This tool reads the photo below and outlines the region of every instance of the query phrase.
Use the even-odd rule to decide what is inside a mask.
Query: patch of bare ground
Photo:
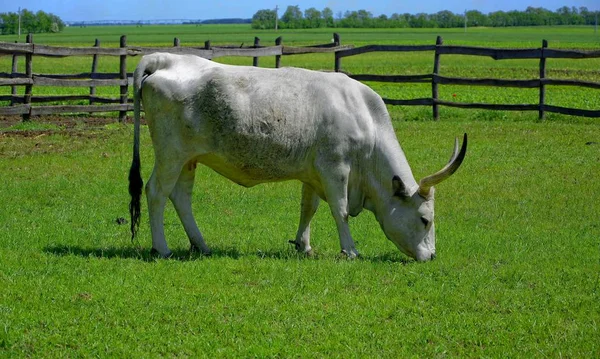
[[[0,137],[22,137],[29,138],[55,134],[59,134],[76,137],[97,137],[99,130],[103,130],[106,125],[118,122],[118,119],[111,117],[77,116],[52,116],[47,115],[32,117],[29,121],[39,124],[40,129],[32,128],[21,129],[17,127],[24,122],[21,116],[0,116]],[[133,123],[133,118],[127,117],[124,123]]]

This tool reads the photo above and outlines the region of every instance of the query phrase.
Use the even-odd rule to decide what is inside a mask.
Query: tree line
[[[0,13],[0,34],[5,35],[15,34],[19,33],[19,22],[21,33],[53,33],[60,32],[65,28],[65,23],[56,15],[39,11],[35,13],[24,8],[20,13],[9,12],[7,13]]]
[[[470,10],[462,14],[456,14],[450,11],[446,10],[431,14],[422,13],[414,14],[405,13],[401,14],[395,13],[390,16],[382,15],[375,17],[371,12],[364,10],[340,12],[334,17],[333,11],[327,7],[321,11],[313,7],[302,12],[297,5],[288,7],[280,18],[276,10],[264,9],[255,13],[252,18],[252,29],[274,29],[277,23],[277,28],[286,29],[314,28],[327,27],[352,28],[450,28],[466,26],[473,27],[481,26],[490,27],[525,26],[574,25],[596,25],[600,11],[591,11],[584,7],[570,7],[564,6],[554,11],[539,7],[529,7],[524,11],[498,11],[485,14],[476,10]]]

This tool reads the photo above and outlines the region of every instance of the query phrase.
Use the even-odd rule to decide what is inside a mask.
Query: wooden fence
[[[122,35],[119,48],[102,48],[97,40],[93,47],[78,48],[56,47],[34,44],[32,36],[28,35],[26,44],[0,43],[0,55],[13,55],[12,73],[0,73],[0,86],[12,86],[12,95],[0,96],[0,101],[10,101],[10,106],[0,107],[0,115],[21,115],[25,121],[34,115],[87,112],[107,112],[118,111],[120,120],[124,119],[127,112],[134,110],[128,92],[132,75],[126,71],[128,57],[158,52],[165,52],[196,55],[210,59],[226,56],[238,56],[253,57],[253,66],[258,66],[260,56],[275,56],[275,66],[280,68],[282,56],[312,53],[335,53],[334,71],[342,72],[342,58],[377,51],[393,52],[434,51],[433,73],[417,75],[389,75],[347,74],[355,80],[400,83],[431,83],[433,97],[403,100],[383,98],[388,105],[432,106],[434,119],[439,119],[439,106],[496,110],[529,111],[538,111],[540,119],[544,117],[545,111],[585,117],[600,117],[600,110],[587,110],[553,106],[545,103],[545,90],[548,85],[578,86],[600,90],[600,83],[565,79],[551,79],[546,77],[546,58],[564,58],[579,59],[600,57],[600,51],[581,51],[549,49],[545,40],[540,48],[528,49],[502,49],[443,45],[442,38],[438,37],[435,45],[371,45],[357,48],[341,45],[339,35],[334,34],[334,42],[326,44],[308,47],[283,47],[281,37],[276,40],[275,46],[263,47],[257,37],[251,47],[213,47],[208,40],[203,47],[183,47],[176,37],[173,47],[145,47],[127,46],[126,37]],[[441,55],[460,55],[487,56],[496,60],[513,59],[539,59],[539,77],[534,79],[514,80],[487,78],[481,79],[446,77],[439,74]],[[526,88],[539,88],[539,102],[535,104],[501,104],[465,103],[440,100],[438,96],[438,87],[445,84]],[[52,75],[48,74],[33,74],[33,56],[59,57],[92,55],[92,69],[90,73]],[[49,86],[90,87],[90,95],[62,96],[34,96],[32,92],[33,86]],[[120,56],[119,73],[97,73],[98,56]],[[97,86],[120,86],[119,98],[107,98],[96,96]],[[38,103],[75,101],[73,100],[88,100],[90,105],[73,105],[33,106]],[[25,73],[19,73],[17,67],[18,56],[25,56]],[[17,86],[25,86],[24,96],[17,95]]]
[[[144,55],[156,52],[166,52],[180,54],[191,54],[210,59],[226,56],[236,56],[253,57],[253,66],[258,66],[260,57],[275,56],[276,67],[281,67],[281,56],[314,53],[331,53],[353,47],[341,45],[339,35],[335,33],[331,43],[307,47],[283,47],[281,37],[276,39],[275,46],[261,47],[259,38],[255,38],[253,46],[247,47],[236,46],[212,47],[210,41],[206,41],[203,47],[182,47],[179,40],[175,37],[173,47],[150,47],[128,46],[126,36],[120,37],[120,48],[101,48],[98,39],[93,46],[80,48],[46,46],[34,44],[32,34],[27,36],[26,43],[0,43],[0,55],[12,56],[12,69],[10,73],[0,72],[0,86],[12,86],[11,95],[0,96],[0,101],[10,102],[10,106],[0,106],[0,115],[21,115],[25,121],[35,115],[63,114],[68,113],[119,112],[119,121],[123,120],[128,112],[133,110],[132,100],[127,93],[132,83],[133,74],[127,72],[127,59],[132,56]],[[72,74],[35,74],[33,70],[34,56],[55,57],[92,56],[91,72]],[[90,95],[33,96],[33,86],[74,87],[90,87]],[[119,56],[120,62],[118,73],[97,73],[98,56]],[[119,98],[98,97],[95,88],[100,86],[119,86],[120,90]],[[90,105],[56,105],[34,106],[38,103],[78,101],[87,100]],[[25,73],[18,72],[17,65],[19,56],[25,57]],[[20,85],[25,87],[24,95],[18,95],[17,89]]]
[[[335,52],[335,71],[341,71],[341,58],[377,51],[393,52],[434,51],[433,73],[429,74],[415,75],[389,75],[347,74],[358,81],[368,81],[402,83],[431,83],[432,89],[432,97],[406,100],[390,99],[384,98],[384,102],[391,105],[423,105],[432,107],[434,120],[439,118],[439,105],[471,109],[503,110],[516,111],[538,111],[540,120],[544,118],[545,112],[551,112],[584,117],[600,117],[600,110],[587,110],[548,105],[545,101],[546,85],[578,86],[596,89],[600,89],[600,83],[594,82],[565,79],[551,79],[546,77],[546,59],[553,58],[587,59],[592,58],[600,58],[600,51],[583,51],[548,49],[547,41],[543,39],[542,48],[524,49],[504,49],[443,45],[443,40],[438,36],[435,45],[398,46],[394,45],[372,45]],[[441,55],[461,55],[484,56],[490,57],[496,60],[517,59],[539,59],[539,77],[534,79],[514,80],[487,78],[481,79],[446,77],[439,74]],[[439,84],[451,85],[490,86],[524,88],[539,88],[539,102],[535,104],[501,104],[465,103],[440,100],[438,96],[438,88]]]

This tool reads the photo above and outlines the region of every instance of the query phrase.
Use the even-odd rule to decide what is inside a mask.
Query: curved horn
[[[420,180],[419,185],[419,193],[423,196],[428,196],[430,191],[431,187],[443,181],[452,175],[461,165],[465,157],[467,148],[467,135],[465,132],[460,152],[458,146],[458,138],[455,139],[455,144],[453,153],[447,165],[443,168],[437,172]]]

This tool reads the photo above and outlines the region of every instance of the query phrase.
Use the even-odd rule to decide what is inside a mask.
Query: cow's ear
[[[404,184],[400,178],[399,176],[395,175],[392,180],[392,186],[394,194],[393,195],[398,198],[403,199],[409,197],[408,193]]]

